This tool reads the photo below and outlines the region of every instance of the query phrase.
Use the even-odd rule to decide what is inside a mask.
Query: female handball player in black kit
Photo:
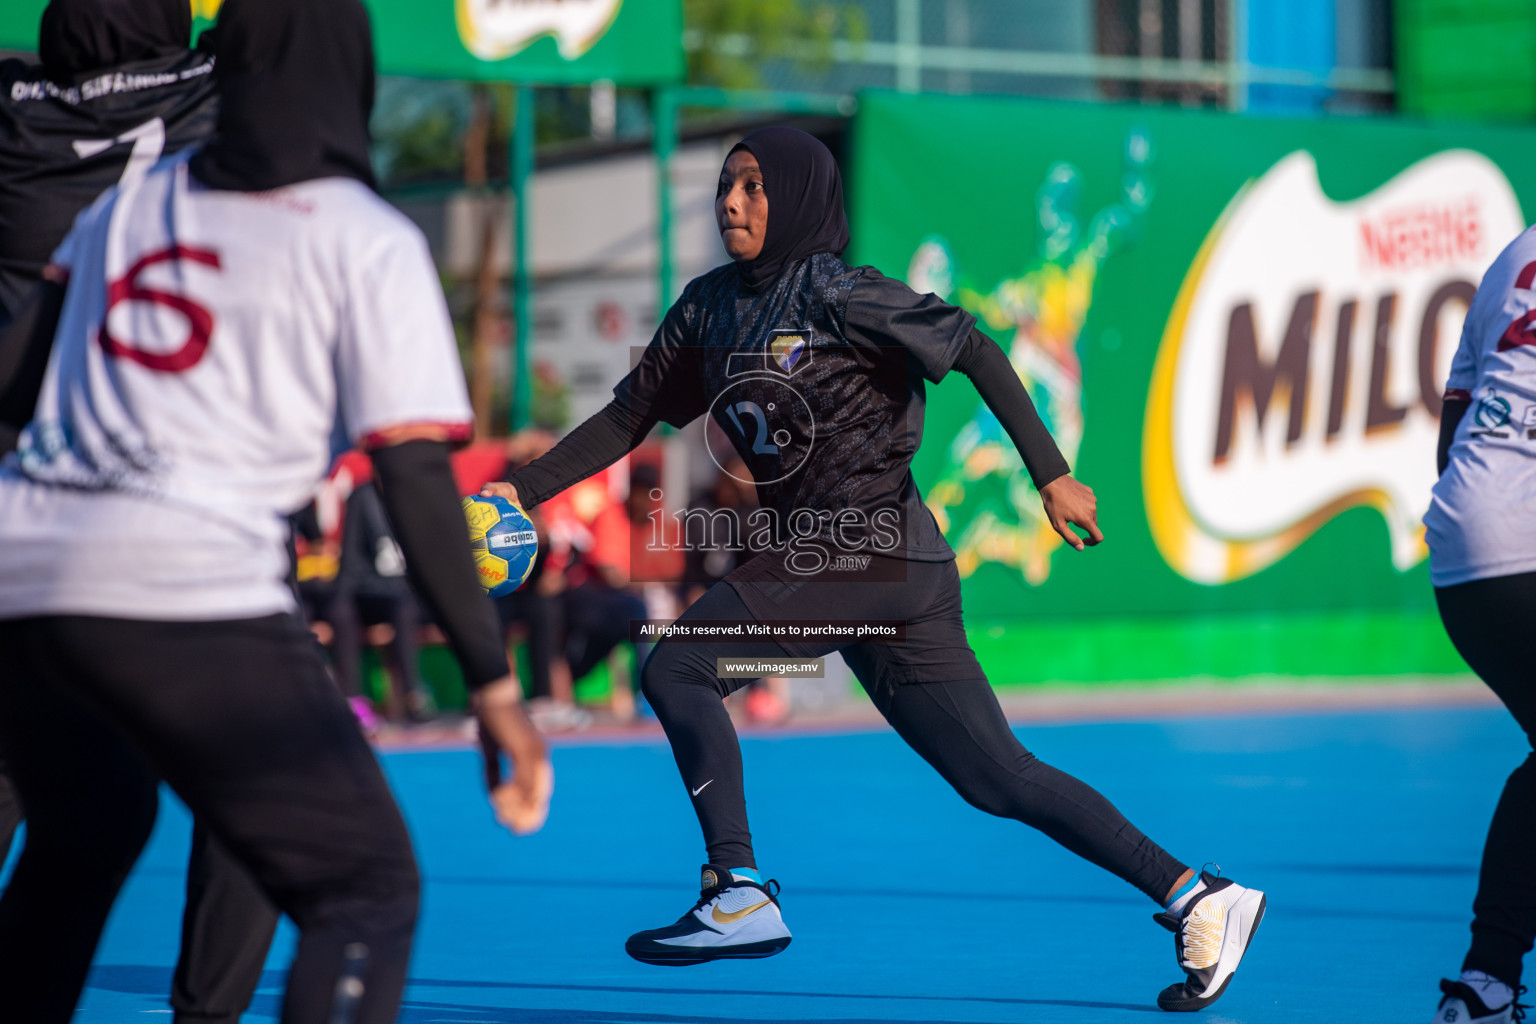
[[[906,624],[900,642],[659,642],[643,670],[643,690],[664,727],[705,835],[707,854],[698,904],[674,925],[633,935],[625,948],[643,962],[674,965],[774,955],[790,944],[772,882],[763,885],[750,844],[738,740],[721,699],[750,680],[717,678],[716,658],[815,657],[839,650],[885,718],[968,801],[991,814],[1023,821],[1139,888],[1164,909],[1155,918],[1172,932],[1185,978],[1157,997],[1164,1010],[1199,1010],[1223,993],[1264,913],[1264,894],[1188,868],[1142,834],[1093,788],[1035,759],[1015,738],[965,637],[955,558],[919,494],[908,466],[921,440],[925,379],[936,384],[953,368],[968,376],[1017,445],[1055,529],[1077,550],[1100,541],[1093,491],[1074,480],[1005,354],[965,312],[864,267],[850,267],[839,259],[849,240],[837,163],[820,141],[793,128],[757,130],[731,151],[720,176],[715,215],[731,263],[691,281],[611,403],[542,457],[485,490],[533,506],[617,460],[640,443],[659,420],[680,427],[708,411],[748,465],[777,540],[709,590],[679,621],[898,620]]]

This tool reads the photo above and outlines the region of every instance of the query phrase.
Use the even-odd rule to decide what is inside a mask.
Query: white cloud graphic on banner
[[[499,60],[515,54],[541,37],[553,35],[562,59],[573,60],[579,58],[606,33],[616,17],[623,0],[458,0],[456,10],[461,38],[469,52],[484,60]]]

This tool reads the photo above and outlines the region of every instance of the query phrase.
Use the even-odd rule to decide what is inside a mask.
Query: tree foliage
[[[825,67],[832,59],[834,43],[840,39],[861,43],[867,33],[864,11],[854,3],[831,0],[684,0],[685,33],[688,47],[688,83],[736,89],[759,88],[763,83],[761,67],[767,62],[787,59],[808,67]]]

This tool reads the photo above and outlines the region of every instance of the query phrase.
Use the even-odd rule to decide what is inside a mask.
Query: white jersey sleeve
[[[442,426],[449,440],[467,440],[472,430],[473,417],[449,313],[426,243],[418,230],[403,220],[347,270],[347,313],[336,351],[338,396],[342,421],[349,439],[365,448],[379,447],[385,429],[410,425]]]

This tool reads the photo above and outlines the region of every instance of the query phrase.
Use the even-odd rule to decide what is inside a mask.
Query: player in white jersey
[[[1536,687],[1527,640],[1536,609],[1536,227],[1512,241],[1489,268],[1471,304],[1445,392],[1438,457],[1440,474],[1425,521],[1431,556],[1431,575],[1442,620],[1459,653],[1504,703],[1536,745]],[[1536,753],[1510,775],[1489,828],[1475,901],[1471,946],[1458,981],[1444,981],[1435,1024],[1503,1024],[1520,1018],[1521,964],[1536,934]]]
[[[373,193],[366,145],[374,72],[367,15],[359,0],[228,0],[221,16],[217,71],[223,98],[216,141],[104,196],[83,214],[55,255],[50,278],[67,283],[62,312],[53,328],[53,350],[34,417],[0,472],[0,733],[29,817],[27,845],[0,906],[0,991],[6,1018],[46,1024],[70,1019],[106,916],[154,821],[157,782],[164,779],[301,930],[282,1017],[286,1024],[379,1024],[396,1019],[414,927],[419,883],[408,834],[379,767],[297,615],[285,584],[284,516],[304,503],[329,464],[335,424],[372,453],[387,506],[416,583],[459,656],[487,729],[511,755],[517,775],[494,794],[499,813],[516,832],[541,825],[552,780],[541,743],[518,706],[492,608],[477,584],[447,455],[449,443],[467,436],[471,415],[450,322],[423,237]]]

